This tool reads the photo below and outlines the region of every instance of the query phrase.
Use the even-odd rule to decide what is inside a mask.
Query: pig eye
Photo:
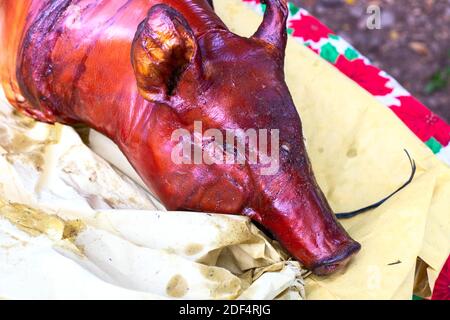
[[[283,150],[286,154],[290,154],[291,149],[289,144],[282,144],[281,146],[282,152]]]

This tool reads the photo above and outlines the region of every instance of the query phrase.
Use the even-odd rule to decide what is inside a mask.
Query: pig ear
[[[142,96],[147,100],[155,102],[166,102],[176,88],[179,79],[181,75],[186,69],[194,58],[197,51],[197,44],[193,32],[182,15],[167,5],[155,5],[149,12],[146,19],[139,26],[132,45],[132,62],[139,90]]]
[[[266,4],[266,8],[264,16],[262,23],[253,37],[264,41],[271,44],[277,48],[283,53],[284,53],[286,47],[287,39],[287,33],[286,26],[288,15],[288,9],[286,0],[262,0],[262,3]]]

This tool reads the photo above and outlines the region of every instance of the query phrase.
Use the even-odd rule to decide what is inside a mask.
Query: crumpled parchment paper
[[[195,299],[260,299],[304,298],[303,271],[297,262],[287,260],[287,255],[267,238],[245,217],[186,212],[169,212],[146,190],[106,162],[83,144],[75,130],[67,126],[38,123],[15,113],[3,97],[0,101],[0,297],[10,299],[88,299],[157,299],[172,298]]]
[[[91,133],[90,146],[101,158],[84,145],[73,129],[61,125],[51,126],[35,122],[14,114],[5,102],[0,102],[0,298],[101,298],[162,299],[166,298],[243,299],[304,299],[302,271],[297,262],[290,261],[276,243],[269,240],[244,217],[196,213],[165,212],[159,201],[150,194],[125,159],[109,141],[95,132]],[[364,247],[346,269],[327,278],[310,277],[306,278],[306,294],[308,299],[410,299],[414,290],[431,291],[435,279],[450,251],[450,169],[437,160],[431,153],[389,110],[377,102],[372,96],[302,45],[290,40],[287,51],[286,78],[297,107],[302,117],[307,146],[318,181],[336,213],[350,211],[378,201],[403,184],[410,174],[410,166],[403,150],[407,149],[417,162],[418,172],[413,183],[379,208],[343,223],[350,233]],[[261,18],[238,0],[215,0],[216,11],[236,33],[249,36],[256,30]]]

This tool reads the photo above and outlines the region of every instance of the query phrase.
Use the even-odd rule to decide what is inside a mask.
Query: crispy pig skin
[[[284,79],[284,54],[287,36],[285,29],[287,6],[284,0],[268,0],[264,20],[253,37],[243,38],[230,32],[206,0],[52,0],[5,0],[0,6],[4,22],[1,31],[2,47],[7,49],[1,61],[1,77],[7,96],[16,108],[38,120],[46,122],[83,123],[103,133],[115,141],[144,180],[169,209],[246,215],[261,225],[304,265],[318,275],[329,274],[344,266],[361,246],[350,237],[336,219],[316,181],[305,148],[300,119]],[[261,175],[262,164],[175,164],[170,156],[177,143],[170,138],[175,129],[184,129],[193,132],[195,121],[201,121],[204,129],[256,129],[279,129],[280,151],[279,171],[272,175]]]

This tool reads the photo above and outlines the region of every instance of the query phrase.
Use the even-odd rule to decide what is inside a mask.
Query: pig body
[[[301,122],[284,79],[284,54],[286,39],[287,6],[284,0],[267,1],[268,8],[262,25],[251,39],[240,37],[230,32],[206,0],[134,0],[96,1],[90,0],[18,1],[8,0],[1,6],[7,23],[18,26],[14,33],[1,35],[8,53],[2,62],[2,80],[8,97],[17,108],[40,121],[87,124],[114,140],[146,183],[169,209],[247,215],[267,229],[292,255],[315,273],[321,275],[328,274],[345,265],[360,248],[360,244],[351,239],[336,219],[316,181],[304,146]],[[279,169],[271,175],[261,175],[262,164],[246,162],[242,164],[175,163],[172,158],[178,142],[171,138],[177,130],[193,133],[195,121],[201,121],[203,131],[214,129],[224,132],[228,129],[279,131]],[[201,140],[200,147],[207,150],[209,143]]]

